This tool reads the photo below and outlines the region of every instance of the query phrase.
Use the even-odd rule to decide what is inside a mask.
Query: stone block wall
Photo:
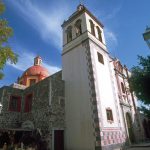
[[[12,95],[15,96],[20,96],[21,98],[21,100],[22,102],[23,90],[18,89],[6,86],[0,89],[0,101],[3,107],[2,106],[2,111],[0,117],[0,128],[16,128],[20,126],[19,122],[21,121],[21,112],[17,112],[9,111],[9,104],[10,98]]]
[[[61,72],[59,72],[55,74],[23,90],[24,89],[19,89],[11,87],[4,87],[0,89],[0,102],[2,103],[3,107],[2,113],[0,116],[0,128],[21,128],[21,124],[26,121],[31,121],[34,125],[35,128],[39,128],[46,131],[50,130],[53,128],[64,128],[64,81],[62,81],[61,76]],[[21,111],[19,112],[15,112],[9,111],[9,106],[10,96],[12,95],[21,96]],[[32,94],[32,107],[31,112],[24,112],[25,104],[25,98],[28,94]]]
[[[63,82],[58,74],[51,76],[36,84],[28,88],[24,91],[24,100],[26,95],[31,94],[33,95],[32,104],[32,111],[29,113],[23,113],[22,120],[23,122],[27,120],[28,120],[32,121],[35,126],[35,128],[39,128],[43,130],[48,130],[53,127],[59,128],[58,127],[64,128],[64,105],[63,107],[60,103],[61,98],[64,98],[64,82]],[[22,105],[24,108],[24,103]]]

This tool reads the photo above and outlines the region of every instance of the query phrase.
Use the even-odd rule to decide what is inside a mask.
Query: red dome
[[[49,75],[49,73],[47,69],[39,65],[34,65],[36,66],[33,66],[27,69],[23,74],[23,76],[26,75],[33,76],[31,75],[35,76],[33,75],[39,75],[39,74],[45,77],[48,77]]]

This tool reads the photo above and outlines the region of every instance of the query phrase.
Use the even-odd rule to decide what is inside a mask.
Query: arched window
[[[101,33],[102,33],[99,27],[97,25],[96,29],[97,27],[98,38],[102,43],[102,37]]]
[[[69,26],[66,31],[67,33],[67,43],[71,41],[72,41],[72,26]]]
[[[92,20],[90,20],[91,32],[91,34],[95,36],[95,33],[94,24]]]
[[[75,24],[76,36],[78,36],[82,34],[82,30],[81,21],[80,19],[78,20],[77,20]]]
[[[125,93],[125,88],[123,83],[121,81],[121,88],[123,93]]]

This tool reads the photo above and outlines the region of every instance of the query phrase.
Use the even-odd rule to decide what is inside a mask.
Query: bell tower
[[[108,52],[106,47],[102,23],[83,5],[80,4],[75,12],[62,24],[63,32],[63,41],[62,64],[62,75],[65,82],[65,120],[66,124],[65,135],[65,150],[101,150],[103,145],[101,134],[102,128],[106,126],[111,126],[110,123],[108,124],[106,116],[106,108],[112,107],[113,113],[115,113],[113,103],[114,100],[113,95],[111,84]],[[109,102],[106,100],[110,100]]]

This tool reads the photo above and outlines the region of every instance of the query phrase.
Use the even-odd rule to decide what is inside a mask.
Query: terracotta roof
[[[38,75],[39,74],[45,77],[48,77],[50,75],[47,69],[39,65],[34,65],[36,66],[32,66],[26,70],[23,74],[23,76],[26,75]]]

